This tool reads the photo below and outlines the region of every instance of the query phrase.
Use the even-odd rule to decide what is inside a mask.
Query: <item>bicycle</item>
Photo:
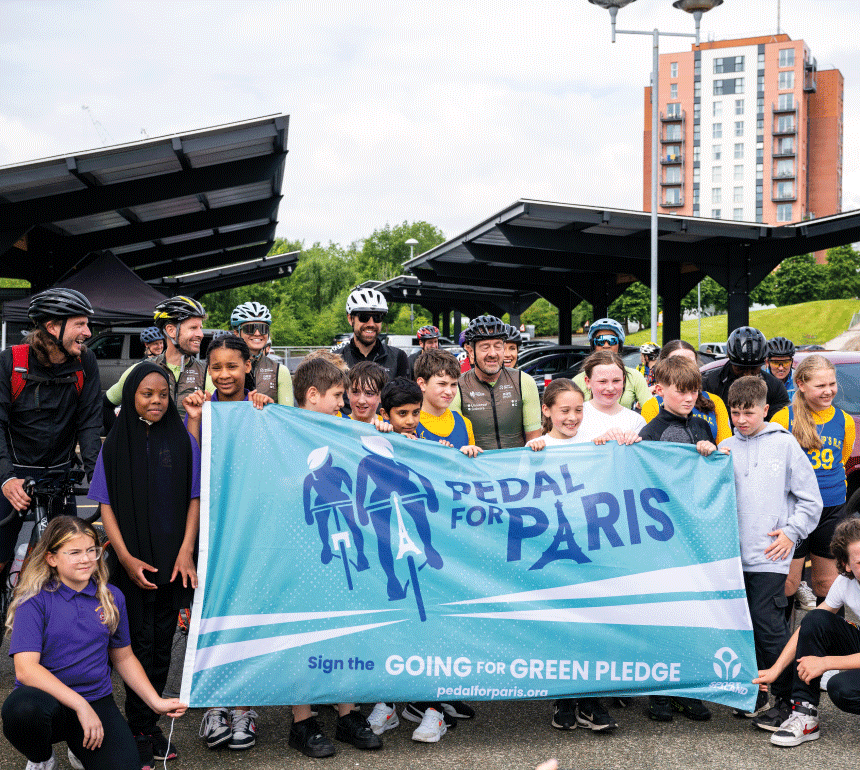
[[[87,490],[78,487],[85,477],[85,471],[80,469],[71,469],[58,473],[36,480],[28,476],[24,481],[23,491],[32,499],[29,507],[23,511],[14,510],[0,522],[2,527],[17,518],[21,519],[23,523],[16,545],[14,558],[7,563],[0,575],[0,617],[5,618],[15,586],[31,552],[41,538],[48,524],[49,515],[55,500],[68,498],[78,494],[85,494]],[[27,523],[31,523],[29,531],[25,528]],[[26,543],[26,549],[22,551],[22,547]]]

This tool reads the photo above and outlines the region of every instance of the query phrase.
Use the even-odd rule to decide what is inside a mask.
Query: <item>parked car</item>
[[[706,342],[699,345],[699,352],[712,355],[718,359],[726,357],[726,342]]]
[[[517,367],[522,371],[531,375],[536,381],[539,392],[543,392],[545,380],[560,377],[571,378],[578,374],[582,361],[592,352],[589,345],[550,345],[533,349],[521,353]],[[640,360],[638,347],[625,346],[620,354],[626,367],[634,368],[639,364]]]
[[[102,392],[106,391],[118,381],[125,370],[133,364],[142,360],[144,356],[144,347],[139,336],[144,327],[111,327],[101,331],[88,342],[87,347],[95,354],[99,368]],[[204,337],[201,344],[200,358],[205,358],[206,351],[214,333],[219,330],[203,329]]]
[[[829,359],[835,365],[838,388],[838,392],[833,402],[835,406],[842,409],[853,417],[855,423],[856,439],[846,466],[847,484],[847,494],[846,515],[860,514],[860,352],[827,351],[823,350],[815,352]],[[725,365],[726,360],[719,360],[701,367],[702,373]],[[794,355],[794,367],[813,352],[804,352]]]

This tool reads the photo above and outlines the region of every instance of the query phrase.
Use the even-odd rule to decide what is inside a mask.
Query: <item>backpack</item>
[[[61,377],[49,378],[29,373],[29,352],[30,346],[26,344],[12,345],[13,366],[11,376],[11,402],[15,401],[23,391],[27,380],[41,384],[42,383],[57,384],[74,383],[78,396],[82,391],[84,380],[83,370]]]

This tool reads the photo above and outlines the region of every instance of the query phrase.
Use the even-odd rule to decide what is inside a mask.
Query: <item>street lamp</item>
[[[407,240],[404,243],[410,247],[410,260],[414,259],[414,247],[420,244],[415,238],[411,238]],[[410,322],[411,334],[414,334],[414,305],[410,302]],[[406,293],[404,289],[404,294]]]
[[[609,10],[611,16],[612,40],[614,44],[616,34],[651,35],[653,40],[653,63],[651,77],[652,132],[651,153],[651,210],[650,214],[651,246],[650,282],[651,286],[651,341],[657,344],[658,304],[658,220],[657,216],[658,200],[658,125],[659,49],[659,38],[661,34],[668,36],[691,37],[699,44],[700,19],[703,13],[721,4],[724,0],[676,0],[672,6],[693,14],[696,26],[696,33],[662,33],[656,28],[652,31],[616,30],[616,17],[619,9],[629,4],[635,0],[588,0],[593,4]]]

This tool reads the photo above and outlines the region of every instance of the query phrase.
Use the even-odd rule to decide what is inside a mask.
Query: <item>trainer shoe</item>
[[[153,752],[152,744],[149,736],[144,734],[139,734],[134,736],[138,750],[141,770],[154,770],[154,766],[155,762]]]
[[[791,705],[788,701],[781,699],[777,699],[775,705],[762,713],[757,717],[753,719],[753,723],[756,727],[773,732],[779,730],[783,723],[790,717],[792,709]]]
[[[364,716],[357,710],[353,710],[343,716],[338,717],[336,724],[335,738],[340,741],[348,743],[359,749],[365,750],[370,749],[377,749],[382,747],[382,739],[374,733]]]
[[[291,727],[288,741],[289,745],[309,757],[320,758],[334,755],[336,751],[334,744],[322,732],[315,718],[311,717],[298,722],[293,722]]]
[[[673,708],[680,713],[689,719],[695,721],[706,721],[710,719],[712,715],[710,710],[705,706],[701,700],[683,697],[672,697],[670,700]]]
[[[367,719],[368,723],[375,734],[380,735],[384,732],[399,727],[400,721],[394,705],[390,706],[383,702],[376,704]]]
[[[442,736],[447,732],[447,727],[445,723],[444,716],[434,708],[427,708],[424,713],[423,718],[419,726],[413,731],[412,738],[413,741],[430,743],[438,742]]]
[[[55,755],[52,750],[51,758],[43,762],[37,763],[31,761],[27,761],[26,770],[56,770],[58,766]]]
[[[665,696],[649,696],[648,701],[648,706],[646,712],[649,718],[656,721],[667,722],[673,721],[673,710],[669,697]]]
[[[578,726],[587,728],[593,731],[604,732],[608,732],[617,728],[617,724],[612,718],[601,702],[599,698],[585,698],[579,700],[576,707],[576,721]]]
[[[242,711],[233,708],[230,713],[232,726],[232,733],[227,747],[232,750],[243,750],[248,749],[254,746],[256,741],[256,719],[258,715],[253,709]]]
[[[828,684],[831,678],[836,674],[840,672],[839,670],[828,670],[823,673],[820,680],[820,690],[827,692]]]
[[[817,606],[817,597],[809,586],[804,580],[799,585],[799,586],[795,594],[795,603],[798,608],[805,610],[814,610]]]
[[[441,703],[443,709],[445,713],[457,719],[471,719],[475,717],[475,712],[473,708],[467,704],[461,701],[450,701]]]
[[[759,715],[764,710],[765,710],[769,702],[769,697],[766,691],[758,690],[757,699],[753,711],[743,711],[740,709],[734,708],[732,711],[733,715],[738,717],[753,718]]]
[[[577,724],[577,718],[576,709],[577,703],[575,699],[558,699],[554,704],[554,712],[551,724],[554,728],[561,730],[571,730],[576,728]]]
[[[215,749],[226,745],[230,740],[232,736],[232,730],[230,716],[230,712],[225,708],[209,708],[204,713],[199,732],[199,736],[206,740],[208,748]]]
[[[67,749],[67,755],[69,763],[74,770],[84,770],[84,766],[74,753],[69,749]]]
[[[401,716],[410,721],[417,723],[421,723],[424,718],[426,710],[424,704],[420,702],[412,702],[407,704],[401,712]],[[447,729],[453,729],[457,727],[457,719],[449,713],[439,704],[433,704],[429,706],[434,709],[439,713],[441,713]],[[435,705],[440,707],[435,709]]]
[[[820,735],[818,710],[809,703],[805,702],[794,702],[792,714],[771,737],[771,742],[777,746],[791,747],[799,745],[804,742],[818,739]]]
[[[159,760],[170,760],[174,759],[178,756],[178,752],[173,744],[168,742],[161,729],[157,727],[152,732],[147,734],[150,740],[152,747],[154,759]]]

